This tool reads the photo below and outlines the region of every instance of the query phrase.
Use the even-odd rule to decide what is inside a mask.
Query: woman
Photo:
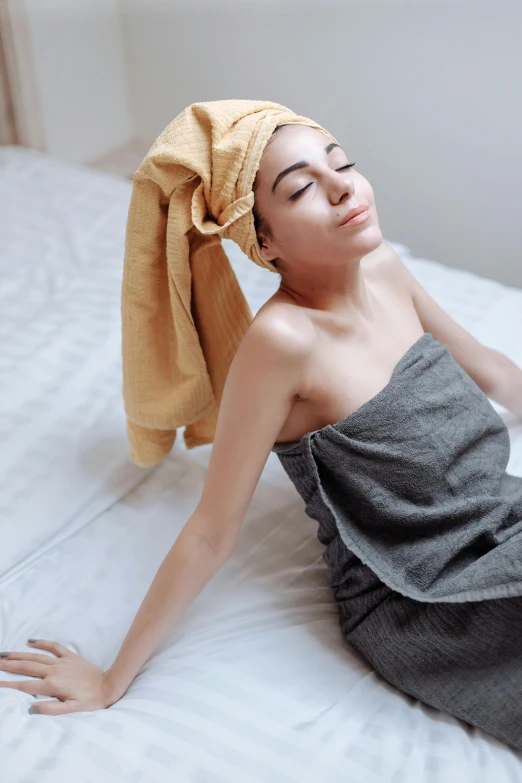
[[[342,633],[388,681],[415,697],[484,729],[508,743],[522,749],[522,684],[520,566],[515,533],[522,525],[522,480],[504,473],[509,441],[505,426],[488,401],[486,394],[522,417],[522,371],[505,356],[481,344],[439,307],[382,239],[371,186],[337,144],[327,144],[320,130],[302,125],[279,126],[264,149],[256,176],[254,214],[261,255],[276,265],[282,278],[279,289],[259,310],[233,359],[225,386],[203,494],[200,503],[159,570],[113,665],[105,672],[56,642],[37,640],[34,645],[57,656],[12,652],[1,668],[45,679],[2,685],[63,700],[39,703],[41,713],[50,714],[105,708],[119,699],[149,656],[208,581],[232,553],[244,516],[270,451],[274,450],[307,504],[307,513],[317,520],[331,587],[339,604]],[[515,574],[504,572],[506,557],[494,558],[506,542]],[[486,488],[488,477],[478,469],[486,458],[497,483]]]

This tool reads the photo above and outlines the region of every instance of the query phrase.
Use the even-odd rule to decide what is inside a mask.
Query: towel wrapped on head
[[[213,442],[221,397],[231,361],[253,317],[221,242],[221,237],[232,239],[253,262],[277,273],[276,267],[261,257],[253,216],[254,194],[252,188],[264,148],[278,124],[302,123],[322,131],[335,143],[336,139],[316,122],[274,102],[237,99],[194,103],[182,111],[157,138],[134,175],[126,231],[121,307],[122,329],[123,393],[131,458],[137,465],[150,466],[167,456],[175,441],[177,427],[184,426],[184,439],[187,449]]]

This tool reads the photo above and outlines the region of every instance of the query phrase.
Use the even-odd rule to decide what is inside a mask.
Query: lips
[[[339,225],[343,225],[347,222],[352,218],[361,213],[369,209],[369,206],[365,205],[359,205],[351,209],[340,222]]]

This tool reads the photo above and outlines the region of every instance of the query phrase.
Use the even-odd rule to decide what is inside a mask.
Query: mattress
[[[522,755],[481,731],[410,698],[385,682],[342,638],[315,525],[274,453],[270,455],[249,508],[233,556],[208,584],[117,703],[105,710],[56,716],[28,715],[27,708],[37,699],[13,688],[0,688],[0,778],[3,783],[95,783],[177,781],[192,783],[345,783],[433,783],[522,780]],[[171,455],[153,469],[138,468],[129,461],[121,392],[119,301],[125,225],[131,182],[19,147],[1,147],[0,152],[0,370],[0,468],[0,650],[28,650],[27,637],[56,640],[104,668],[110,666],[159,565],[199,501],[212,446],[186,451],[180,431]],[[414,256],[404,244],[391,242],[410,270],[441,305],[480,341],[505,353],[522,368],[522,291],[459,269]],[[278,286],[277,277],[251,263],[229,239],[223,243],[254,314]],[[512,446],[507,471],[522,476],[522,422],[493,401],[508,427]],[[0,671],[1,681],[29,678]]]

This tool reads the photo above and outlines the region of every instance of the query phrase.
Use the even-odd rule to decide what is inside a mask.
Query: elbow
[[[493,400],[496,396],[498,388],[502,386],[502,379],[505,373],[505,361],[507,357],[491,348],[487,348],[487,350],[477,363],[473,370],[468,373],[483,392]]]
[[[196,546],[212,556],[216,561],[225,562],[231,556],[235,548],[237,541],[237,536],[225,535],[209,520],[193,515],[188,521],[182,531],[182,535],[196,544]]]
[[[222,562],[226,562],[230,557],[234,551],[237,541],[229,539],[205,535],[201,537],[201,544],[207,548],[218,561]]]
[[[504,391],[512,383],[513,377],[514,364],[506,355],[499,351],[490,348],[488,352],[488,358],[483,364],[482,376],[479,384],[488,397],[495,399],[499,396],[503,396]]]
[[[522,418],[522,369],[503,353],[499,352],[494,352],[496,355],[496,368],[491,375],[489,386],[484,391],[488,397],[498,403],[517,416]]]

